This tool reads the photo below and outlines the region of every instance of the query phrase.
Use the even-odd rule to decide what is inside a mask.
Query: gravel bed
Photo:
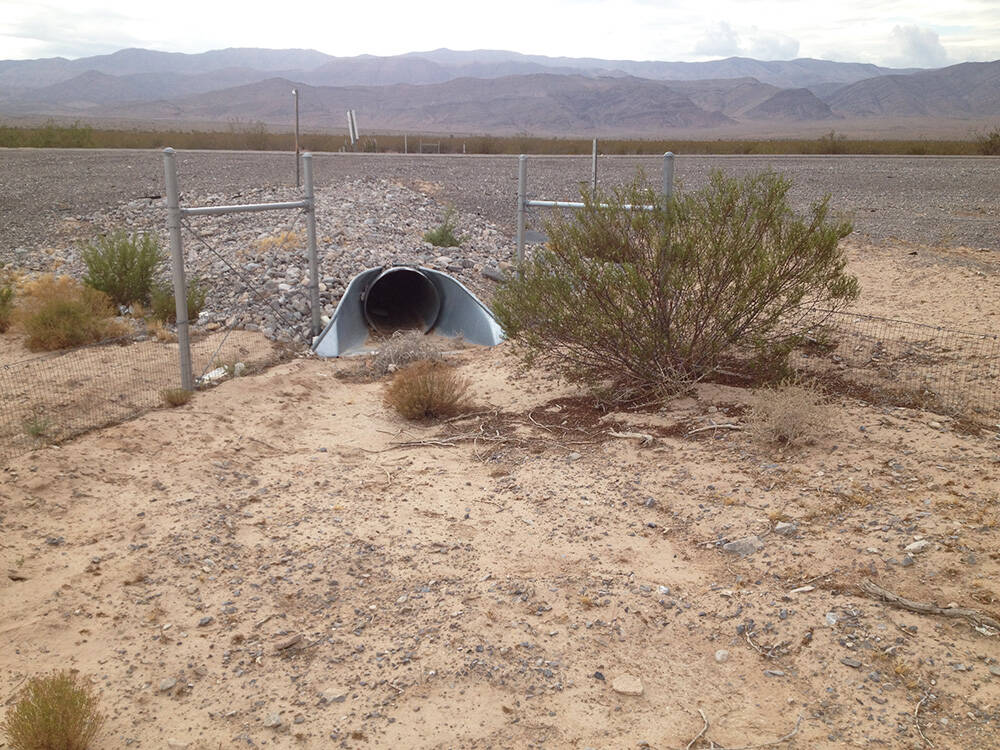
[[[488,301],[497,271],[512,259],[518,158],[509,156],[417,156],[319,153],[314,158],[323,314],[330,315],[351,276],[365,268],[392,263],[417,263],[447,270]],[[792,179],[791,201],[800,210],[829,192],[834,210],[853,219],[858,236],[873,242],[900,241],[917,245],[955,245],[1000,250],[1000,212],[996,202],[1000,161],[973,157],[723,157],[683,156],[676,158],[676,176],[686,190],[702,186],[713,168],[737,174],[773,168]],[[59,269],[80,275],[79,245],[94,234],[118,227],[159,231],[166,247],[162,154],[156,150],[0,150],[0,261],[29,270]],[[309,318],[304,241],[281,244],[277,238],[289,230],[304,237],[304,220],[291,211],[192,220],[206,244],[184,233],[189,269],[211,287],[208,307],[199,324],[210,328],[235,324],[281,339],[304,338]],[[187,205],[259,202],[297,199],[291,154],[205,151],[177,154],[182,200]],[[590,157],[530,157],[529,198],[575,199],[590,179]],[[632,180],[640,168],[654,185],[660,182],[661,157],[602,157],[598,179],[605,188]],[[462,248],[441,249],[422,242],[423,233],[440,223],[446,205],[454,205]],[[535,210],[528,219],[539,228],[546,214]]]

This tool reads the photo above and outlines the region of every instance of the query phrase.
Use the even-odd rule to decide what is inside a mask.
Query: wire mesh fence
[[[91,430],[125,421],[164,404],[164,391],[179,387],[178,348],[176,342],[125,338],[84,347],[36,356],[0,365],[0,459],[6,460],[49,443],[58,443]],[[288,355],[289,349],[256,333],[236,330],[229,335],[225,331],[205,332],[192,343],[193,362],[203,370],[212,362],[222,371],[205,383],[241,374],[248,374],[275,363]]]
[[[794,356],[793,364],[799,370],[840,385],[867,401],[914,407],[969,420],[995,422],[1000,419],[1000,335],[976,333],[866,315],[838,312],[824,314],[812,330],[808,345]]]

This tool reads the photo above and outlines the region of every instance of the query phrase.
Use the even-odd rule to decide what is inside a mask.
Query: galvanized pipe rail
[[[526,211],[528,207],[582,209],[586,204],[580,202],[527,199],[527,156],[523,154],[519,156],[518,170],[517,217],[517,266],[521,268],[524,258]],[[661,194],[669,200],[673,192],[674,170],[674,153],[666,152],[663,157]],[[654,210],[654,205],[635,205],[627,204],[622,207],[626,210]],[[596,139],[594,150],[593,187],[596,192]],[[608,204],[600,203],[599,208],[610,208]]]
[[[315,220],[315,201],[313,184],[312,153],[302,153],[305,198],[300,201],[214,206],[180,207],[175,150],[169,147],[163,150],[168,213],[167,222],[170,241],[178,341],[180,352],[181,386],[186,390],[193,390],[194,384],[190,344],[189,321],[187,311],[187,291],[185,275],[181,221],[182,217],[297,209],[301,209],[306,215],[309,272],[310,276],[309,286],[312,314],[311,327],[313,336],[317,336],[321,330],[318,269]]]

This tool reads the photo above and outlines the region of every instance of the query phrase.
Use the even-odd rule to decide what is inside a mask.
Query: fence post
[[[193,390],[193,382],[184,261],[181,231],[181,216],[175,156],[175,151],[168,146],[164,151],[164,161],[167,202],[167,221],[171,251],[173,284],[175,299],[176,321],[180,357],[181,387],[185,390]]]
[[[315,206],[313,179],[312,154],[307,152],[302,155],[305,189],[305,198],[309,205],[306,209],[306,217],[308,257],[310,280],[309,285],[312,316],[311,335],[315,338],[321,331],[319,285],[316,235]]]
[[[525,227],[525,211],[527,168],[526,155],[522,154],[519,156],[518,169],[517,225],[517,258],[518,272],[521,273],[524,259]]]
[[[592,155],[592,192],[596,195],[598,180],[598,166],[597,162],[598,152],[598,138],[593,138]]]
[[[674,175],[674,153],[667,151],[663,157],[662,184],[662,193],[665,198],[670,199],[673,193]]]

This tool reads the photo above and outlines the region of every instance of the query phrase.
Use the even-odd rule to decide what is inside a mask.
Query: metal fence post
[[[598,152],[598,138],[593,138],[592,157],[592,192],[596,195],[598,180],[598,166],[597,162]]]
[[[305,189],[305,198],[309,205],[306,209],[306,220],[308,249],[310,303],[312,312],[312,337],[318,336],[321,331],[321,325],[317,250],[313,177],[312,154],[307,152],[302,155]]]
[[[164,149],[164,161],[167,202],[167,221],[171,251],[173,284],[175,299],[176,321],[180,357],[181,387],[185,390],[193,390],[193,380],[188,317],[185,273],[181,229],[181,216],[175,156],[174,150],[169,147]]]
[[[522,154],[519,156],[518,169],[518,187],[517,210],[517,263],[520,274],[524,258],[525,228],[525,211],[527,168],[526,155]]]
[[[674,154],[668,151],[664,154],[663,159],[662,188],[662,192],[665,198],[669,199],[672,198],[674,178]]]

